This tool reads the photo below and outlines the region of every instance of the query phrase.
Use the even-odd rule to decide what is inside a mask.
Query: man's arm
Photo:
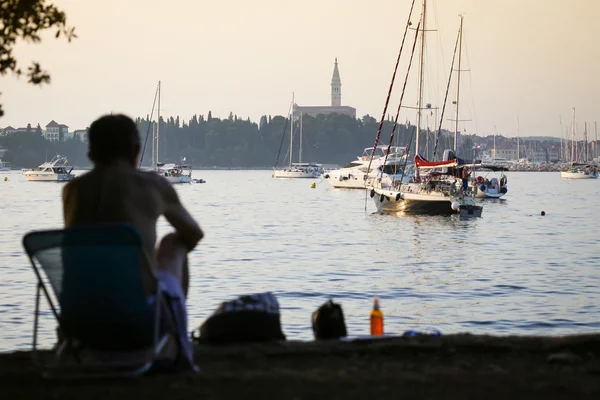
[[[70,197],[72,183],[68,183],[63,187],[62,194],[63,216],[64,223],[65,227],[70,227],[70,215],[72,212],[71,195]]]
[[[203,232],[198,224],[180,202],[179,198],[176,191],[170,183],[164,181],[162,192],[165,203],[164,215],[167,220],[175,229],[180,239],[187,249],[189,253],[204,236]]]

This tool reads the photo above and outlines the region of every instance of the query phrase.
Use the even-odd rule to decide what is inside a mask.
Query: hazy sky
[[[1,100],[6,112],[0,126],[44,125],[53,119],[74,129],[85,128],[99,115],[113,111],[138,116],[150,113],[157,81],[162,80],[162,116],[177,115],[185,119],[196,113],[226,118],[230,112],[257,121],[262,114],[286,114],[293,91],[299,105],[330,105],[330,83],[334,58],[338,57],[342,86],[342,104],[356,107],[358,117],[367,114],[380,118],[411,0],[300,0],[233,0],[205,1],[180,0],[158,1],[136,0],[55,0],[68,13],[68,22],[75,26],[79,37],[70,44],[48,33],[40,45],[19,44],[16,51],[20,61],[39,61],[53,75],[51,84],[39,89],[11,76],[0,77]],[[565,131],[571,120],[572,106],[576,107],[580,132],[584,122],[600,121],[600,0],[429,0],[427,28],[438,30],[427,34],[426,81],[425,101],[441,107],[459,22],[458,13],[464,14],[463,69],[471,70],[462,74],[460,119],[473,119],[461,125],[467,132],[492,133],[495,125],[499,134],[515,136],[519,114],[521,135],[560,135],[559,114]],[[394,115],[406,69],[406,61],[398,72],[397,85],[389,112]],[[415,64],[405,98],[406,105],[415,104]],[[412,26],[417,26],[421,0],[417,0]],[[401,119],[415,120],[413,111],[403,111]],[[412,45],[412,32],[405,47]],[[454,86],[449,96],[456,96]]]

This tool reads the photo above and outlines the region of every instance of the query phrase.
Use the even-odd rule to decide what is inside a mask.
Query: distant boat
[[[162,176],[166,178],[169,182],[173,184],[180,183],[191,183],[192,181],[191,175],[192,171],[191,166],[184,164],[177,164],[171,163],[167,164],[163,163],[157,163],[157,173]]]
[[[161,89],[161,81],[159,81],[156,94],[158,101],[156,131],[152,141],[152,151],[151,170],[164,177],[172,184],[183,183],[192,183],[192,166],[185,164],[185,158],[184,156],[182,164],[168,163],[161,163],[158,161],[159,157],[159,145],[160,123],[160,111]]]
[[[0,159],[0,171],[10,171],[10,163],[6,162],[5,162]]]
[[[580,163],[575,160],[577,160],[575,138],[575,108],[573,108],[573,113],[571,129],[572,133],[571,144],[571,162],[567,170],[561,171],[561,178],[566,179],[597,179],[599,176],[598,172],[598,168],[596,165],[585,163]],[[587,137],[586,139],[586,147],[587,145]]]
[[[292,102],[290,116],[290,132],[289,155],[289,166],[286,168],[274,169],[273,173],[273,177],[278,178],[319,178],[324,172],[324,167],[320,164],[309,162],[310,163],[302,162],[302,137],[303,133],[302,116],[302,112],[300,113],[299,122],[299,134],[300,138],[298,158],[298,163],[293,163],[293,143],[294,121],[294,97],[292,97]]]
[[[68,164],[68,160],[65,156],[57,155],[50,162],[46,162],[34,169],[25,169],[22,173],[28,181],[42,181],[65,182],[70,181],[76,177],[71,172],[74,168]]]

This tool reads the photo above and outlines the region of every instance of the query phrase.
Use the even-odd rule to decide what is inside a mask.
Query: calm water
[[[312,180],[272,180],[270,171],[194,171],[194,177],[207,179],[207,184],[177,186],[181,199],[204,228],[206,237],[191,256],[190,326],[197,327],[222,301],[241,294],[273,291],[281,302],[283,330],[289,339],[311,340],[310,313],[331,296],[342,304],[350,335],[368,335],[368,318],[373,296],[380,296],[387,333],[436,328],[445,333],[460,332],[507,334],[567,334],[600,330],[600,250],[597,220],[600,213],[600,181],[563,181],[558,173],[509,173],[509,192],[502,201],[485,201],[482,219],[461,220],[456,216],[378,216],[369,197],[365,213],[365,192],[332,189],[325,180],[311,190]],[[61,227],[62,219],[60,192],[63,184],[26,182],[18,171],[0,174],[10,179],[0,185],[0,352],[30,347],[35,277],[22,249],[21,238],[29,230]],[[54,323],[49,315],[43,319],[42,345],[54,344]],[[170,231],[164,219],[158,228],[161,235]]]

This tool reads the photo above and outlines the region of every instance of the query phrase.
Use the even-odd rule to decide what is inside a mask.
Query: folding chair
[[[65,377],[71,378],[94,377],[137,376],[149,371],[159,360],[170,336],[178,337],[171,317],[166,318],[168,327],[161,323],[161,314],[169,311],[160,292],[158,282],[151,272],[152,289],[150,294],[145,292],[140,267],[140,260],[144,255],[141,236],[135,227],[124,224],[107,224],[96,226],[30,232],[23,237],[23,245],[33,267],[38,280],[36,294],[33,339],[33,359],[46,378]],[[62,337],[49,360],[43,360],[37,350],[40,299],[43,292],[58,323],[58,331]],[[48,286],[53,289],[60,311],[51,298]],[[46,285],[42,277],[43,271],[50,285]]]

